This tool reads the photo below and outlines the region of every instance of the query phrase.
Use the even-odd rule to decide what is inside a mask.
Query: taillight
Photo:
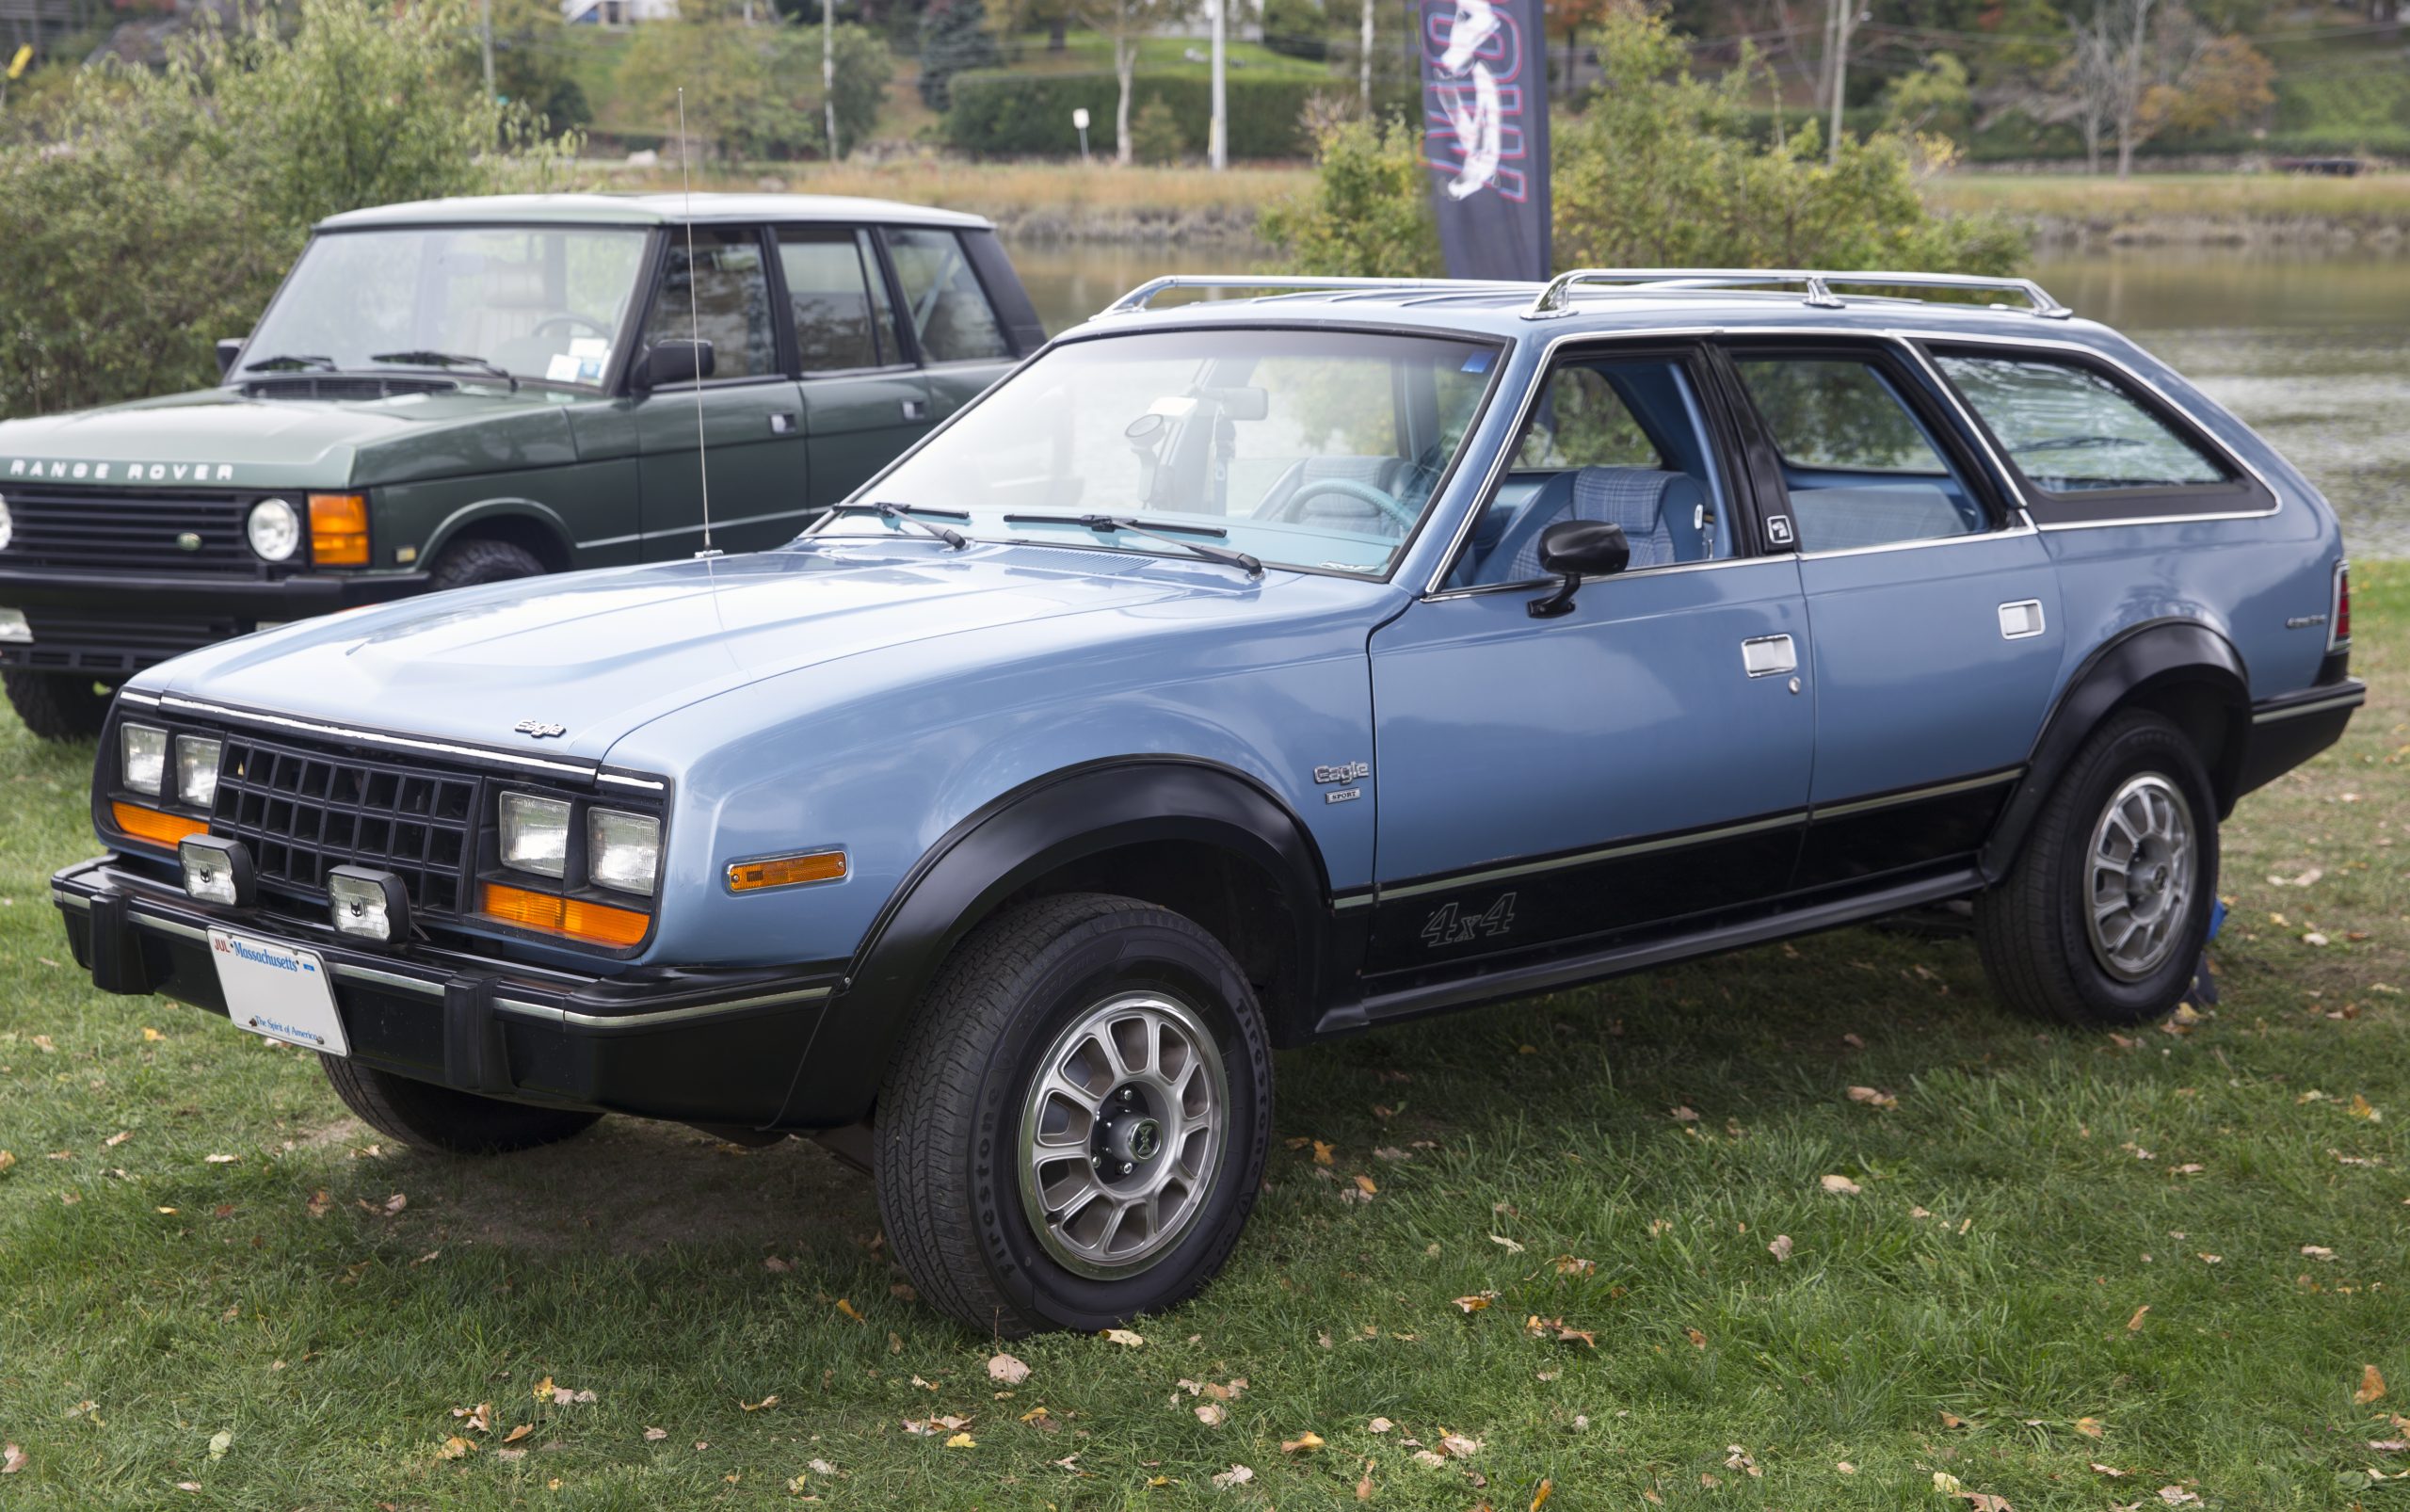
[[[2335,573],[2328,649],[2332,651],[2342,650],[2351,641],[2351,601],[2348,562],[2338,563]]]

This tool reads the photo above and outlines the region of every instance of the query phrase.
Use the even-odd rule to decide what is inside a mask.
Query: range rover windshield
[[[1184,539],[1248,555],[1267,565],[1386,575],[1429,507],[1476,415],[1501,360],[1497,346],[1465,340],[1339,330],[1232,329],[1147,332],[1070,342],[1046,352],[860,495],[814,533],[823,537],[907,531],[926,521],[977,539],[1038,541],[1179,555]],[[909,507],[879,515],[870,505]]]
[[[588,389],[602,385],[635,296],[647,238],[641,229],[569,226],[411,227],[325,233],[313,239],[249,340],[237,378],[254,378],[278,370],[385,374],[408,368],[442,370],[465,380],[509,378]]]

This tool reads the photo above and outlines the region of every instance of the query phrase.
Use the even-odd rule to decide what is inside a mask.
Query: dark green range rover
[[[510,196],[435,201],[349,213],[323,223],[249,339],[219,344],[225,381],[212,390],[0,426],[0,679],[27,726],[53,739],[96,733],[107,708],[106,685],[179,652],[274,623],[442,588],[565,570],[690,555],[703,546],[706,485],[714,547],[739,552],[783,542],[1044,340],[1037,315],[984,219],[876,201],[789,196]]]

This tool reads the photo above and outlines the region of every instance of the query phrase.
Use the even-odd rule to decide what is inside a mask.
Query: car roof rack
[[[1261,290],[1282,296],[1309,293],[1475,293],[1486,291],[1521,293],[1534,286],[1528,281],[1484,281],[1420,278],[1308,277],[1278,275],[1167,275],[1149,280],[1127,293],[1101,313],[1107,315],[1145,311],[1157,296],[1175,290]]]
[[[1675,268],[1581,268],[1552,278],[1524,314],[1532,320],[1570,314],[1575,294],[1587,285],[1601,293],[1661,295],[1687,292],[1772,292],[1771,285],[1798,285],[1806,291],[1805,304],[1821,309],[1845,309],[1846,301],[1834,292],[1834,287],[1914,288],[1997,293],[2022,298],[2030,314],[2041,318],[2066,319],[2074,314],[2031,279],[1919,272]],[[1863,296],[1880,301],[1884,296]]]

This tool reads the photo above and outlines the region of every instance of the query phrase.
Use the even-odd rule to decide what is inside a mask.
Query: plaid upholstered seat
[[[1549,525],[1570,520],[1597,521],[1620,524],[1631,546],[1631,569],[1666,565],[1680,559],[1669,515],[1680,517],[1685,527],[1701,496],[1696,481],[1680,473],[1625,467],[1584,467],[1550,484],[1530,506],[1534,514],[1527,528],[1518,528],[1519,542],[1505,572],[1484,572],[1487,581],[1511,582],[1550,575],[1539,560],[1540,539]]]

